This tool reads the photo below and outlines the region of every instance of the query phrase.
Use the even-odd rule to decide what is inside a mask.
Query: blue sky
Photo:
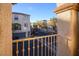
[[[56,17],[56,14],[52,11],[56,8],[56,4],[54,3],[17,3],[19,4],[15,4],[12,9],[13,12],[18,12],[22,13],[29,14],[31,15],[30,20],[32,22],[34,22],[40,20],[47,20],[51,18]]]

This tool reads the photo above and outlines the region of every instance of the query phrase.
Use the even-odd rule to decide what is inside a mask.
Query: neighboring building
[[[30,36],[30,15],[22,13],[13,12],[12,15],[13,13],[12,17],[13,15],[12,20],[13,18],[12,22],[13,24],[12,23],[13,27],[12,26],[13,34],[13,39],[18,39],[25,38]]]

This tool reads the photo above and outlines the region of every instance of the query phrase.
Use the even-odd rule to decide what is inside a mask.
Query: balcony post
[[[58,4],[59,6],[55,9],[55,12],[58,14],[58,32],[59,32],[59,34],[63,35],[64,34],[65,34],[64,37],[63,37],[64,39],[67,38],[67,43],[66,43],[68,47],[67,48],[68,48],[68,50],[66,48],[63,50],[68,51],[68,53],[69,55],[73,55],[76,56],[76,55],[79,55],[79,51],[78,51],[79,48],[78,48],[79,46],[78,45],[79,45],[78,41],[79,42],[79,37],[78,36],[79,36],[79,19],[78,19],[78,16],[79,14],[78,14],[78,11],[79,11],[79,4],[78,3],[65,3],[65,4]],[[59,41],[57,42],[62,45],[61,43],[63,43],[64,41],[61,41],[61,43]],[[58,49],[59,55],[60,55],[61,52],[59,51],[59,49]],[[63,44],[63,46],[66,46]],[[66,52],[64,53],[66,55]],[[60,49],[62,51],[62,49]],[[62,39],[62,38],[59,38]],[[64,21],[64,22],[63,21]],[[65,50],[66,49],[66,50]],[[69,50],[69,51],[68,51]]]
[[[12,4],[6,3],[0,3],[0,56],[11,56],[12,54],[12,15],[11,8],[12,10],[11,5]]]
[[[78,11],[76,9],[72,9],[71,12],[71,48],[70,46],[71,50],[71,54],[75,56],[77,56],[79,53],[78,54],[78,49],[79,45],[78,47],[79,43],[79,36],[78,38],[79,34],[79,26],[78,28],[79,24],[78,26],[79,21],[77,20],[79,20],[78,17]]]

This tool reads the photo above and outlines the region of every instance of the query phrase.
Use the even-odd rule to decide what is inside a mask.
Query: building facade
[[[12,26],[13,34],[13,39],[15,39],[26,38],[30,36],[30,15],[22,13],[13,12],[12,15],[12,21],[13,25],[12,23],[13,28]]]

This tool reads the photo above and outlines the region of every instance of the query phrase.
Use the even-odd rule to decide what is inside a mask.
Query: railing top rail
[[[14,40],[12,41],[13,43],[18,42],[26,41],[38,39],[49,37],[53,36],[57,36],[57,34],[52,35],[42,36],[30,38],[22,39],[18,40]]]

